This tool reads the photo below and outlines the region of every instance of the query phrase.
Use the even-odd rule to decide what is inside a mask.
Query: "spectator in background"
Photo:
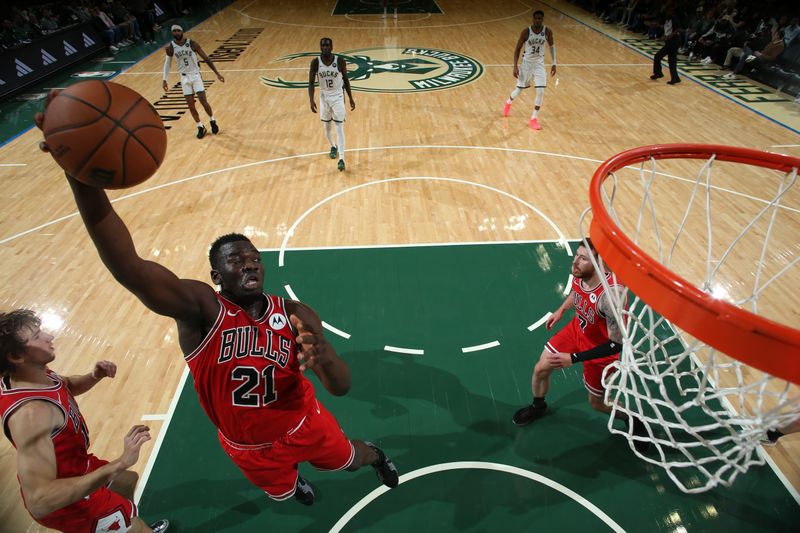
[[[150,44],[155,42],[155,36],[154,32],[155,18],[148,8],[150,3],[150,0],[132,0],[127,3],[131,13],[137,18],[139,28],[145,44]]]
[[[135,17],[129,13],[127,9],[118,2],[114,2],[111,0],[107,0],[106,7],[107,13],[112,18],[113,22],[121,28],[124,39],[130,43],[141,40],[138,23]]]
[[[800,33],[800,18],[796,16],[793,16],[790,24],[784,28],[784,41],[785,47],[789,47],[792,43],[797,37]]]
[[[776,61],[785,48],[784,35],[784,31],[775,29],[772,33],[772,38],[770,42],[765,45],[761,51],[754,51],[748,47],[743,48],[738,62],[731,73],[725,74],[722,78],[729,79],[735,78],[745,67],[752,68],[756,68],[765,63],[770,63]]]
[[[59,28],[59,23],[51,11],[47,8],[42,8],[42,15],[39,20],[39,27],[43,34],[49,33],[54,31]]]

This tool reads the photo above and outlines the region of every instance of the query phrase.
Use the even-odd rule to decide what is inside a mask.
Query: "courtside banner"
[[[91,23],[84,23],[57,31],[31,43],[0,53],[0,99],[3,99],[46,77],[51,75],[106,48],[106,46],[99,33]]]

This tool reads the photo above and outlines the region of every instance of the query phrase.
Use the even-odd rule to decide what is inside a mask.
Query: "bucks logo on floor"
[[[478,79],[483,74],[483,66],[475,60],[467,56],[449,51],[429,48],[392,47],[390,48],[367,48],[333,53],[347,60],[348,68],[348,75],[353,90],[369,92],[399,93],[428,91],[446,89],[466,84]],[[260,77],[263,84],[271,87],[304,89],[308,87],[306,72],[302,81],[285,80],[281,77],[274,78]],[[307,64],[311,57],[318,56],[320,52],[303,52],[276,58],[276,62],[296,62],[303,58]]]

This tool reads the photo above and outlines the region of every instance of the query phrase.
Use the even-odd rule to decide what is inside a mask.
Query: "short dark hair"
[[[539,15],[544,16],[544,12],[541,10],[537,10],[533,12],[532,16],[534,16]]]
[[[331,44],[332,46],[333,42],[332,39],[328,37],[324,37],[320,39],[320,45],[325,41],[329,41]]]
[[[588,245],[589,250],[596,256],[598,255],[595,247],[590,237],[585,238],[586,244],[582,240],[578,247]]]
[[[222,246],[229,243],[236,242],[245,241],[252,244],[249,238],[244,235],[236,233],[230,233],[218,237],[210,246],[208,254],[209,261],[211,268],[216,270],[218,267],[219,251]]]
[[[25,341],[21,338],[20,333],[25,329],[35,329],[41,326],[41,320],[32,310],[26,309],[18,309],[5,313],[0,313],[0,375],[8,375],[14,367],[9,360],[9,356],[20,355],[25,352],[26,346]]]

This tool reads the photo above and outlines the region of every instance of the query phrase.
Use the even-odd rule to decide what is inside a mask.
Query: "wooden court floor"
[[[141,256],[160,262],[182,277],[208,280],[207,245],[218,235],[236,230],[248,234],[259,248],[312,247],[576,239],[580,214],[588,204],[587,183],[599,162],[624,149],[653,143],[696,142],[746,146],[800,155],[796,133],[687,78],[677,87],[649,81],[649,59],[577,20],[588,15],[563,2],[441,0],[442,15],[401,14],[396,21],[375,15],[331,17],[334,1],[275,2],[239,0],[186,33],[215,55],[226,82],[213,82],[207,95],[223,132],[198,140],[189,114],[161,91],[162,53],[150,55],[114,79],[144,94],[169,120],[167,159],[154,177],[133,190],[112,193],[116,208],[129,227]],[[87,372],[98,358],[115,360],[121,372],[78,399],[92,433],[94,453],[104,458],[119,455],[125,430],[145,417],[157,435],[184,369],[171,321],[152,314],[115,282],[102,266],[80,222],[63,176],[49,157],[37,151],[39,133],[31,130],[0,149],[3,188],[0,194],[0,243],[7,281],[0,290],[3,309],[25,306],[42,313],[57,337],[55,370],[67,374]],[[357,56],[363,77],[346,124],[347,172],[337,172],[317,116],[310,113],[306,90],[293,85],[307,80],[308,64],[322,36],[332,37],[335,50]],[[501,118],[502,104],[515,84],[511,71],[514,44],[534,9],[543,9],[556,38],[559,65],[557,80],[550,79],[540,116],[541,132],[527,128],[534,94],[527,90],[514,104],[510,118]],[[39,531],[20,503],[12,448],[4,439],[0,447],[0,530]],[[796,236],[800,227],[800,193],[795,188],[785,199],[778,233],[790,258],[797,254]],[[800,487],[799,442],[790,436],[769,453],[795,487]],[[765,197],[756,178],[725,184],[757,203]],[[414,88],[391,72],[399,63],[433,79]],[[790,299],[773,304],[785,322],[799,323]],[[464,76],[438,79],[451,56]],[[136,469],[142,473],[156,443],[147,444]],[[786,278],[787,295],[799,288],[797,275]],[[731,210],[739,209],[740,198],[721,195]],[[410,63],[398,51],[414,49]],[[668,188],[661,202],[671,202]]]

